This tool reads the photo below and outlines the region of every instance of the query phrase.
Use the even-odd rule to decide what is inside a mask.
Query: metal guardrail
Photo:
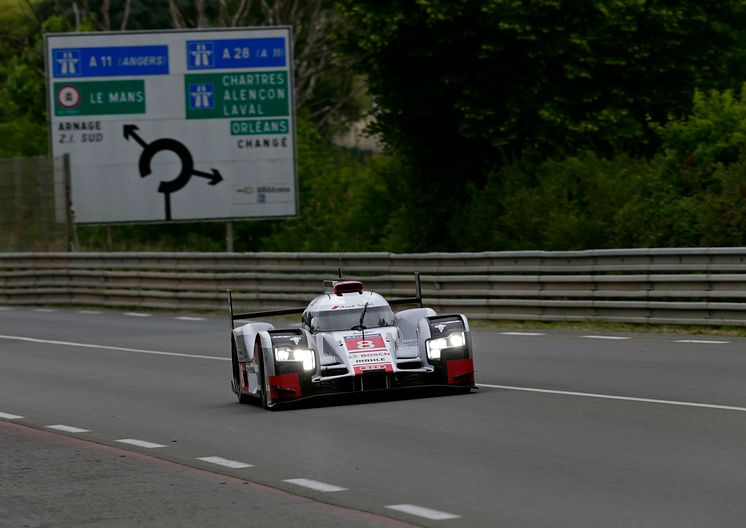
[[[746,325],[746,248],[600,250],[569,252],[508,252],[404,254],[375,253],[350,253],[340,255],[345,277],[363,280],[369,288],[388,296],[412,296],[414,286],[413,272],[421,272],[425,303],[439,311],[463,312],[473,318],[498,320],[563,321],[592,320],[657,324]],[[226,305],[226,289],[231,288],[237,307],[244,311],[301,306],[322,290],[321,281],[336,276],[340,254],[322,253],[0,253],[0,305],[90,305],[112,307],[199,310],[223,310]]]

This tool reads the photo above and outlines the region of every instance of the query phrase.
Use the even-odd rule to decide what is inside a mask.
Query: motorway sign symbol
[[[78,75],[80,60],[80,50],[75,50],[61,49],[59,50],[55,50],[54,57],[54,64],[55,72],[57,77],[74,77]]]
[[[189,69],[193,69],[212,68],[214,64],[214,51],[212,42],[203,42],[198,41],[194,42],[188,42],[188,65]]]
[[[45,35],[51,155],[70,154],[72,198],[76,224],[98,224],[292,217],[298,214],[291,33],[287,26],[229,29],[52,34]]]
[[[206,109],[210,109],[214,108],[214,98],[215,92],[214,85],[210,83],[203,84],[190,84],[189,89],[189,108],[195,110]]]

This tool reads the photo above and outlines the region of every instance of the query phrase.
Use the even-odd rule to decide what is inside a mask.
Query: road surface
[[[659,527],[744,526],[746,506],[746,338],[567,331],[476,330],[473,336],[479,391],[469,395],[334,402],[275,412],[237,403],[229,389],[230,369],[227,318],[125,312],[0,307],[0,527],[47,526],[320,526]]]

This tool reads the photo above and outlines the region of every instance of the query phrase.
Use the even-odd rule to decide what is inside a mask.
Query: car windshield
[[[336,331],[349,330],[359,325],[362,312],[362,307],[359,309],[349,309],[318,312],[311,315],[311,331],[315,333],[321,331]],[[366,329],[394,325],[394,315],[389,306],[368,306],[363,321],[363,325]]]

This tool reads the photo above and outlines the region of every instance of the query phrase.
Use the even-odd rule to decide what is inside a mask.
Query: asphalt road
[[[0,307],[0,526],[305,526],[484,526],[507,527],[650,526],[661,527],[744,526],[746,511],[746,344],[745,338],[557,331],[524,332],[477,330],[474,337],[479,392],[470,395],[335,402],[275,412],[236,403],[230,390],[226,319],[181,316]]]

